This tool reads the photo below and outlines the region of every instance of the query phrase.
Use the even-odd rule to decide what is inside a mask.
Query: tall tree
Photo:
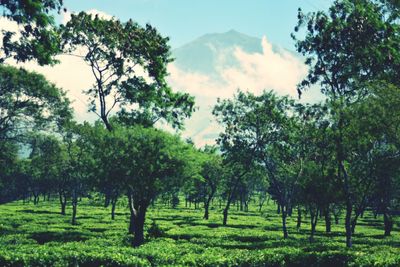
[[[30,170],[33,176],[32,187],[35,199],[34,203],[37,204],[39,193],[46,194],[53,193],[55,187],[57,189],[58,180],[62,174],[64,157],[61,142],[53,136],[40,134],[34,134],[30,137],[31,151],[29,158],[30,160]]]
[[[182,185],[187,174],[185,174],[186,166],[189,166],[190,159],[188,152],[192,148],[181,142],[178,137],[153,128],[144,128],[139,126],[129,128],[127,127],[115,127],[114,131],[104,136],[105,142],[113,145],[108,146],[104,156],[111,160],[120,163],[114,166],[114,179],[120,182],[121,186],[128,198],[130,214],[130,221],[129,232],[134,235],[133,246],[140,246],[144,241],[144,226],[147,210],[149,206],[155,199],[160,194],[167,191],[171,188]]]
[[[92,126],[85,122],[84,124],[78,124],[72,121],[70,121],[67,126],[63,137],[63,141],[65,146],[65,154],[66,154],[63,174],[67,176],[66,180],[67,180],[69,194],[71,198],[72,212],[71,224],[76,224],[77,209],[79,198],[89,191],[89,187],[94,183],[89,182],[94,179],[95,173],[96,163],[93,157],[93,143],[90,142],[90,136],[93,130]]]
[[[238,92],[234,99],[219,101],[215,107],[213,112],[217,119],[225,128],[218,140],[226,160],[233,168],[232,179],[229,179],[228,199],[226,209],[227,210],[242,178],[251,170],[254,163],[260,164],[268,174],[270,185],[270,191],[278,202],[284,209],[282,215],[284,236],[287,237],[286,224],[286,218],[287,212],[291,207],[291,199],[293,195],[293,183],[286,183],[293,180],[298,174],[294,165],[285,165],[288,169],[279,171],[278,167],[283,166],[281,160],[291,161],[290,156],[297,157],[297,152],[290,153],[293,147],[289,146],[293,126],[295,125],[290,118],[289,114],[293,109],[293,101],[286,97],[278,97],[271,91],[257,96],[250,93]],[[224,210],[224,223],[226,223],[226,213]]]
[[[131,20],[123,23],[116,19],[105,19],[82,12],[76,15],[72,15],[71,19],[62,29],[64,49],[82,58],[91,68],[95,81],[92,88],[85,92],[91,97],[89,109],[97,114],[109,131],[113,128],[108,119],[111,113],[116,112],[124,122],[130,125],[138,123],[149,126],[162,119],[176,127],[182,126],[181,122],[186,117],[190,116],[194,109],[194,98],[184,93],[174,93],[166,82],[167,71],[166,66],[171,60],[168,39],[161,36],[156,29],[149,25],[142,27]]]
[[[209,210],[211,202],[214,198],[216,194],[218,188],[224,174],[223,170],[222,159],[219,155],[216,154],[216,149],[211,147],[206,147],[203,153],[207,153],[207,158],[202,164],[200,173],[203,180],[201,182],[200,186],[202,199],[204,204],[204,214],[203,219],[208,220],[209,218]]]

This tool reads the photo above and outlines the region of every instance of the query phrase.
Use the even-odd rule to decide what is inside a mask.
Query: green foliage
[[[293,38],[297,41],[296,47],[298,52],[307,57],[306,62],[310,67],[309,74],[298,87],[299,94],[314,84],[320,83],[322,92],[330,96],[355,95],[366,88],[361,85],[368,81],[385,80],[398,85],[400,80],[398,72],[400,61],[399,32],[400,28],[398,23],[399,15],[398,8],[391,9],[388,1],[363,0],[359,1],[349,0],[335,0],[328,12],[321,11],[305,14],[299,9],[298,24],[295,29],[296,33],[304,27],[306,31],[304,38],[297,39],[293,34]]]
[[[220,216],[212,213],[209,222],[204,221],[198,211],[178,207],[178,209],[165,209],[158,205],[149,211],[147,243],[138,248],[132,248],[126,237],[126,225],[129,215],[124,207],[119,207],[116,211],[122,215],[113,221],[108,216],[108,210],[102,207],[94,207],[85,200],[81,205],[81,211],[78,216],[80,224],[73,226],[69,224],[69,220],[58,214],[58,203],[54,201],[35,205],[18,202],[2,205],[0,211],[0,266],[155,266],[176,265],[183,266],[398,266],[400,262],[399,249],[396,244],[400,241],[397,234],[392,237],[383,238],[381,229],[382,225],[381,219],[375,221],[369,212],[362,220],[358,233],[354,237],[355,248],[347,250],[343,244],[343,228],[334,224],[332,234],[323,234],[323,225],[317,227],[316,244],[307,243],[308,230],[295,231],[295,218],[288,218],[288,227],[293,233],[289,239],[282,240],[280,229],[280,218],[273,205],[266,206],[267,217],[261,216],[252,204],[249,212],[233,212],[230,227],[221,226]],[[368,224],[374,221],[374,226]]]
[[[101,149],[98,153],[102,163],[101,165],[110,172],[105,177],[114,177],[114,183],[118,183],[119,178],[119,185],[123,187],[125,193],[129,189],[133,195],[134,199],[139,202],[144,201],[149,204],[157,195],[183,183],[184,176],[182,174],[189,165],[186,158],[191,148],[183,143],[178,137],[153,128],[144,128],[139,126],[129,128],[121,127],[116,127],[114,131],[110,133],[106,133],[103,137]]]
[[[4,57],[0,58],[0,62],[3,63],[5,59],[12,57],[15,60],[24,62],[35,59],[41,65],[51,64],[58,62],[54,59],[54,55],[60,52],[60,39],[56,29],[53,14],[54,11],[60,11],[63,4],[63,0],[10,0],[3,0],[0,4],[3,16],[12,21],[17,23],[20,27],[20,32],[15,32],[7,30],[3,30],[3,41],[1,49],[4,53]]]
[[[130,20],[124,24],[115,18],[107,20],[81,12],[77,15],[73,14],[70,21],[62,28],[62,33],[64,49],[72,53],[78,48],[83,47],[88,51],[83,55],[79,55],[88,63],[92,70],[96,83],[86,92],[91,98],[89,110],[97,113],[109,131],[112,128],[108,118],[110,113],[115,107],[119,107],[118,114],[121,121],[128,125],[139,124],[151,127],[156,121],[162,119],[178,128],[182,126],[182,120],[190,115],[194,110],[194,98],[185,93],[173,92],[166,82],[167,71],[166,66],[171,61],[168,39],[161,36],[154,27],[148,24],[144,27]]]
[[[40,130],[52,123],[56,126],[60,127],[73,116],[69,106],[70,102],[63,91],[47,81],[42,75],[13,67],[4,65],[0,65],[0,108],[2,111],[0,115],[0,140],[11,137],[15,137],[24,132],[35,129]]]

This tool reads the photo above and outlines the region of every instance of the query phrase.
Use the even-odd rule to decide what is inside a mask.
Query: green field
[[[265,208],[261,215],[254,207],[248,212],[240,212],[233,208],[226,227],[221,225],[222,218],[220,210],[212,209],[210,221],[202,220],[202,211],[181,207],[174,209],[165,207],[160,204],[150,210],[146,223],[147,241],[141,248],[133,248],[130,243],[131,239],[127,234],[129,212],[123,202],[117,208],[116,219],[112,222],[108,209],[84,199],[78,209],[78,225],[70,225],[70,215],[63,216],[59,214],[58,202],[40,202],[36,207],[31,203],[24,204],[20,201],[0,206],[0,266],[172,266],[400,266],[400,243],[399,224],[397,220],[391,237],[383,237],[382,217],[375,219],[368,213],[359,221],[354,238],[354,247],[350,249],[345,248],[344,228],[342,222],[338,225],[333,225],[332,232],[328,235],[324,233],[324,226],[322,218],[317,227],[316,241],[312,244],[308,243],[309,225],[306,217],[301,228],[297,232],[295,215],[288,220],[289,238],[285,240],[282,237],[280,218],[272,204]]]

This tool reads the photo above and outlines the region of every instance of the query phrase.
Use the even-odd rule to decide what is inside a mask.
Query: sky
[[[157,28],[161,35],[169,37],[171,49],[178,48],[206,34],[213,33],[224,33],[233,30],[260,39],[260,52],[248,53],[240,47],[230,47],[216,52],[214,61],[217,77],[203,73],[199,73],[180,68],[177,64],[171,63],[168,67],[169,76],[168,81],[173,89],[189,93],[195,97],[198,110],[186,123],[186,130],[180,134],[185,138],[191,138],[199,148],[207,144],[213,144],[221,129],[212,116],[211,111],[218,98],[230,98],[236,93],[238,88],[258,94],[267,89],[274,89],[277,94],[297,97],[296,85],[306,76],[308,68],[304,63],[304,59],[289,51],[295,51],[294,42],[290,36],[297,22],[297,8],[302,8],[305,12],[327,10],[332,0],[192,0],[64,0],[67,12],[59,15],[58,21],[64,23],[70,18],[70,14],[82,11],[99,15],[107,19],[113,16],[122,21],[132,19],[142,25],[148,23]],[[39,67],[33,62],[23,64],[9,63],[42,73],[49,80],[65,90],[72,101],[76,119],[81,122],[85,120],[94,121],[98,117],[93,113],[88,113],[88,98],[83,92],[91,87],[94,81],[91,71],[84,61],[76,57],[62,55],[57,57],[61,63],[54,66]],[[234,66],[226,66],[220,59],[224,57],[234,58],[238,63]],[[11,22],[0,17],[0,28],[17,27]],[[306,93],[303,99],[312,101],[319,98],[317,89],[316,92]]]
[[[142,25],[149,23],[154,26],[165,36],[170,37],[170,44],[172,48],[176,48],[200,36],[208,33],[225,32],[232,29],[259,38],[266,36],[273,43],[294,51],[294,46],[290,36],[297,21],[297,10],[300,6],[305,12],[326,9],[330,6],[331,0],[83,0],[65,0],[65,5],[70,13],[95,9],[117,17],[124,21],[131,18]]]

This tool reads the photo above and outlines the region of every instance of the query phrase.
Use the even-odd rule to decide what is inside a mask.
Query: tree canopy
[[[138,123],[151,126],[159,120],[163,120],[175,127],[181,127],[183,119],[191,115],[194,110],[194,98],[185,93],[173,92],[166,82],[167,70],[167,64],[172,61],[167,38],[162,37],[155,28],[148,24],[144,28],[131,20],[124,23],[114,18],[105,19],[82,12],[76,15],[72,15],[71,19],[62,29],[62,33],[64,49],[70,53],[83,58],[90,65],[95,81],[94,86],[85,92],[91,97],[89,109],[97,114],[110,131],[112,127],[109,121],[110,112],[116,112],[122,121],[130,125]]]
[[[0,5],[4,17],[14,22],[18,25],[18,29],[14,31],[10,29],[2,30],[2,45],[1,49],[0,62],[3,63],[5,59],[12,58],[17,61],[22,62],[32,60],[36,60],[41,65],[56,63],[54,56],[60,52],[60,39],[57,31],[54,17],[54,13],[62,11],[63,0],[9,0],[1,0]]]

